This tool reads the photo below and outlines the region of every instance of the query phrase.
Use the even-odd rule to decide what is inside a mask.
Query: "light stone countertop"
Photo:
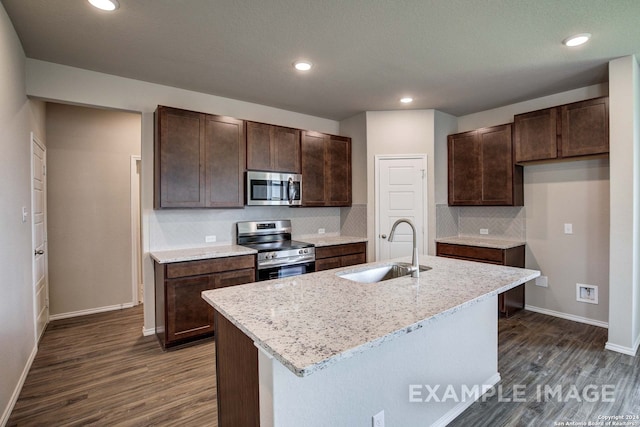
[[[407,276],[377,283],[363,284],[339,277],[336,273],[353,272],[390,262],[378,262],[279,279],[206,291],[202,293],[204,299],[248,336],[259,346],[298,376],[303,377],[345,359],[437,321],[443,317],[538,277],[539,271],[457,260],[439,257],[422,256],[419,264],[430,266],[432,270],[421,272],[418,280]],[[394,261],[411,261],[408,257]]]
[[[212,246],[161,251],[155,251],[150,253],[151,257],[156,261],[161,264],[188,261],[216,258],[235,256],[257,254],[256,250],[241,246],[235,245],[220,245],[218,246]]]
[[[312,236],[304,236],[296,237],[293,239],[300,241],[313,244],[316,247],[330,246],[354,243],[366,242],[369,240],[365,237],[360,237],[337,235],[316,235]]]
[[[443,243],[461,245],[473,246],[500,249],[508,249],[524,245],[527,242],[515,240],[497,239],[477,237],[466,237],[468,236],[461,237],[453,236],[455,237],[438,238],[435,242]]]

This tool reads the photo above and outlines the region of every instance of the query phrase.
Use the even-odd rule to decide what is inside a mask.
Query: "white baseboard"
[[[143,326],[142,330],[143,336],[150,336],[155,334],[156,332],[155,328],[146,328]]]
[[[0,419],[0,426],[5,426],[7,423],[21,392],[22,388],[24,384],[33,362],[36,356],[38,349],[37,345],[34,345],[33,349],[29,357],[9,402],[2,415]]]
[[[432,424],[432,426],[441,427],[445,427],[466,410],[470,406],[477,401],[477,399],[474,401],[470,400],[464,401],[459,402],[456,406],[449,411]],[[482,384],[487,388],[494,387],[501,379],[500,373],[496,373],[486,381]]]
[[[101,307],[90,309],[76,311],[72,312],[50,315],[49,319],[50,321],[63,319],[82,316],[104,312],[130,308],[134,307],[133,303],[129,302],[130,303],[125,303],[116,305]]]
[[[632,356],[636,356],[640,345],[640,336],[636,338],[633,348],[622,346],[615,344],[607,342],[605,345],[605,349]]]
[[[564,319],[587,324],[599,327],[606,328],[609,326],[607,322],[591,319],[580,316],[565,313],[547,309],[529,305],[525,305],[525,310],[527,310]]]

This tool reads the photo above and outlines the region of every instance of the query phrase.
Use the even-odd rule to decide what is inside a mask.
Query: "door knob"
[[[381,234],[380,237],[384,239],[388,238],[387,237],[387,235],[385,234]]]
[[[34,255],[40,255],[44,254],[44,251],[42,250],[35,250],[34,253]]]

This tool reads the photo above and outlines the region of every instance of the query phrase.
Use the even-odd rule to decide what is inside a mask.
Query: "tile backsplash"
[[[483,237],[499,239],[520,240],[526,240],[525,207],[495,207],[489,206],[467,207],[451,207],[447,205],[436,205],[436,212],[437,238],[456,236],[469,237]],[[485,236],[480,234],[480,228],[489,230],[489,234]]]
[[[354,205],[350,207],[344,207],[340,209],[340,231],[342,235],[358,237],[367,237],[367,204],[361,204],[359,205]]]
[[[235,243],[236,236],[235,223],[241,221],[283,219],[291,219],[293,235],[310,235],[317,234],[319,228],[324,228],[326,234],[341,234],[341,208],[294,208],[273,206],[265,207],[258,207],[248,206],[243,209],[236,209],[152,210],[149,215],[149,250],[153,251],[175,249],[216,244],[228,244]],[[205,236],[216,235],[216,243],[205,243]],[[366,207],[364,224],[366,228]]]

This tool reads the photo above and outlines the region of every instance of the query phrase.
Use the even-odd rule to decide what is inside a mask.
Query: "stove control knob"
[[[308,249],[304,249],[303,253],[304,252],[306,255],[308,253]]]
[[[273,252],[269,255],[271,255],[271,259],[273,259],[277,258],[277,253]]]
[[[303,254],[303,250],[301,248],[298,252],[299,254]]]

